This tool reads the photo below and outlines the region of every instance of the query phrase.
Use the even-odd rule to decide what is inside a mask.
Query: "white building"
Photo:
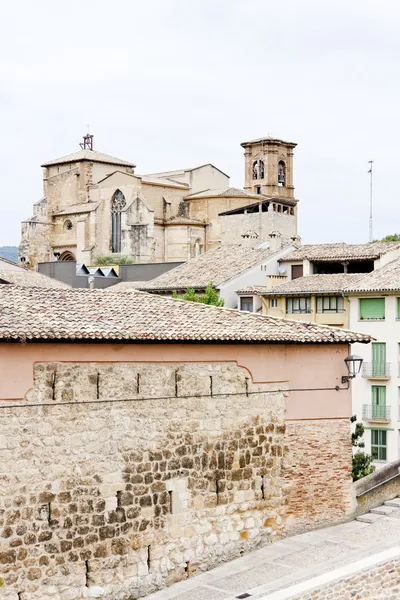
[[[371,335],[376,339],[368,348],[356,343],[352,349],[353,353],[361,356],[364,360],[361,375],[352,382],[353,392],[353,411],[364,424],[366,431],[364,438],[367,452],[372,454],[377,465],[381,463],[395,461],[400,455],[400,279],[400,258],[365,276],[354,286],[346,291],[349,301],[349,323],[350,329]]]

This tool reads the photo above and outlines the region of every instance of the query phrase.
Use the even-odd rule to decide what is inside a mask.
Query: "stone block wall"
[[[92,597],[123,600],[137,598],[171,583],[235,557],[284,534],[286,505],[282,472],[286,446],[283,394],[274,392],[274,384],[252,384],[248,372],[232,363],[150,364],[127,363],[105,364],[47,363],[35,365],[34,388],[28,393],[23,408],[1,408],[2,426],[0,436],[0,573],[1,597],[7,600],[59,600]]]

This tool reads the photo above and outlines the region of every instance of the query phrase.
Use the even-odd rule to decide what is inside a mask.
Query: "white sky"
[[[242,141],[270,134],[296,142],[294,182],[299,205],[299,232],[305,242],[343,241],[358,242],[368,241],[369,186],[367,161],[374,158],[374,238],[400,230],[398,203],[399,186],[397,144],[400,133],[400,2],[393,0],[179,0],[69,0],[66,4],[47,0],[18,0],[2,4],[0,47],[0,102],[2,218],[0,222],[0,245],[19,244],[20,221],[32,215],[32,204],[42,196],[41,162],[76,151],[89,122],[96,149],[137,163],[137,174],[193,166],[210,161],[230,175],[232,185],[243,187],[244,167]]]

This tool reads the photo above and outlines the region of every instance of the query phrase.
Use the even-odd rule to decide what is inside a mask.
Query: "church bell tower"
[[[293,175],[293,151],[297,144],[270,137],[266,137],[244,142],[240,145],[245,149],[245,190],[254,194],[290,200],[295,200],[294,196]]]

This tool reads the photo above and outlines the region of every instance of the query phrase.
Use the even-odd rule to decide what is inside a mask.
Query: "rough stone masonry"
[[[35,365],[34,384],[22,408],[1,408],[0,460],[0,596],[6,600],[72,600],[76,598],[100,597],[112,600],[132,600],[249,551],[287,533],[289,521],[299,523],[301,529],[346,518],[351,480],[334,475],[349,467],[351,452],[348,422],[332,422],[340,443],[330,440],[330,422],[307,424],[311,441],[304,459],[305,439],[296,451],[296,442],[305,436],[301,423],[284,425],[285,399],[277,384],[253,384],[247,371],[233,363],[150,364],[128,363],[48,363]],[[334,476],[335,494],[328,507],[322,503]],[[321,451],[328,446],[326,457]]]

